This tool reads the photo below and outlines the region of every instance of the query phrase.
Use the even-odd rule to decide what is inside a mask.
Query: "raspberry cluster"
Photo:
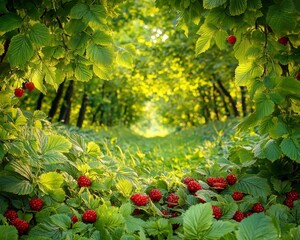
[[[133,194],[130,199],[136,206],[146,206],[148,202],[148,196],[146,195],[142,195],[138,193],[134,194]]]
[[[87,176],[83,175],[81,175],[77,180],[78,186],[81,187],[90,187],[91,185],[91,181]]]
[[[87,210],[83,213],[82,217],[82,221],[86,223],[92,223],[96,222],[97,218],[97,213],[93,210]]]
[[[222,214],[222,212],[221,208],[215,205],[212,205],[213,214],[215,219],[217,219],[217,220],[221,218]]]
[[[299,199],[299,193],[296,191],[291,191],[286,193],[286,197],[284,201],[284,204],[290,208],[293,208],[294,202],[295,201]]]
[[[42,209],[43,205],[43,200],[39,198],[34,198],[29,201],[29,205],[31,209],[32,210],[36,211],[40,211]]]
[[[159,202],[162,197],[162,194],[160,190],[156,189],[152,189],[149,193],[148,196],[149,194],[150,199],[154,202]]]

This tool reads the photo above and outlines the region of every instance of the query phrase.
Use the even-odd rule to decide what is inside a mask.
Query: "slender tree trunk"
[[[82,98],[81,106],[78,117],[77,122],[77,127],[81,128],[83,124],[85,116],[87,106],[88,102],[88,96],[85,91]]]
[[[226,116],[228,117],[232,114],[230,114],[230,110],[229,109],[223,93],[221,92],[219,88],[217,88],[217,87],[214,83],[213,85],[214,89],[219,95],[222,101]]]
[[[102,104],[99,104],[94,113],[93,112],[92,120],[91,124],[94,124],[96,121],[97,114],[100,110],[102,106]]]
[[[240,87],[241,93],[241,98],[242,110],[244,118],[246,115],[247,117],[247,112],[246,97],[246,87],[242,86]]]
[[[66,91],[63,103],[60,110],[59,121],[63,122],[65,124],[69,124],[70,120],[71,106],[71,100],[73,93],[74,86],[74,82],[75,81],[71,80]]]
[[[208,105],[206,99],[206,94],[202,92],[200,88],[198,88],[198,91],[203,102],[203,108],[204,112],[203,110],[205,121],[205,123],[208,123],[211,119],[210,111],[208,107]]]
[[[227,90],[224,86],[220,80],[217,80],[217,83],[220,88],[224,94],[228,99],[232,107],[233,112],[235,117],[239,116],[239,113],[236,105],[236,101],[235,101]]]
[[[220,120],[219,111],[218,109],[217,98],[216,94],[213,87],[212,91],[213,99],[213,106],[214,110],[217,120]]]
[[[65,81],[60,84],[55,97],[52,101],[51,107],[48,113],[48,115],[50,119],[50,121],[52,120],[56,113],[58,109],[59,105],[59,103],[63,95],[64,87],[64,85]]]
[[[39,97],[37,101],[36,110],[41,110],[42,106],[42,103],[45,95],[42,93],[41,94],[40,92]]]

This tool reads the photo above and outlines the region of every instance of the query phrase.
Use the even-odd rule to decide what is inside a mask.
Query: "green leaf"
[[[224,4],[224,2],[225,4],[227,0],[204,0],[203,3],[203,7],[207,9],[210,9],[218,7]]]
[[[238,86],[245,86],[249,83],[247,82],[251,81],[251,80],[261,76],[263,72],[263,68],[260,66],[250,61],[247,62],[238,64],[240,65],[235,69],[235,81]]]
[[[113,41],[113,40],[111,36],[107,33],[103,31],[98,30],[94,32],[93,37],[93,41],[95,44],[104,45],[102,46],[111,45]]]
[[[20,195],[26,195],[32,193],[33,189],[33,187],[29,181],[23,180],[13,176],[0,176],[0,187],[1,191],[5,192],[14,193]]]
[[[117,53],[116,63],[120,65],[128,68],[132,68],[133,66],[133,58],[131,54],[127,51],[122,50]]]
[[[274,161],[280,158],[282,154],[281,150],[277,141],[272,139],[270,139],[266,144],[264,147],[264,150],[266,158],[272,161]]]
[[[64,180],[64,178],[61,174],[54,172],[49,172],[41,175],[39,180],[40,184],[41,184],[46,188],[50,190],[54,190],[61,187],[59,186],[63,185],[62,184]]]
[[[30,60],[34,53],[34,51],[31,43],[27,36],[19,34],[12,37],[11,42],[9,46],[7,54],[9,63],[14,67],[18,66],[22,66]]]
[[[96,64],[98,65],[102,65],[107,66],[105,65],[110,65],[113,63],[113,59],[114,51],[112,46],[102,46],[94,44],[90,44],[87,48],[87,57]]]
[[[101,154],[100,148],[97,144],[93,142],[89,142],[87,146],[86,152],[91,156],[97,157],[98,156]]]
[[[200,204],[191,206],[186,212],[183,217],[183,224],[184,236],[189,239],[201,239],[200,237],[204,236],[205,231],[207,231],[212,225],[213,221],[213,217],[211,204],[207,203],[205,204]]]
[[[198,39],[196,43],[196,55],[198,55],[202,53],[203,53],[208,50],[211,44],[212,36],[213,35],[201,35]]]
[[[100,79],[109,80],[112,78],[111,73],[111,67],[107,66],[98,65],[94,64],[93,66],[93,70],[96,76],[98,76]]]
[[[293,160],[300,162],[300,145],[298,141],[290,137],[288,138],[283,139],[280,145],[281,149],[283,153],[284,154]]]
[[[101,5],[94,4],[90,6],[90,10],[85,16],[85,18],[88,23],[92,28],[96,28],[96,26],[100,24],[100,25],[105,23],[106,13],[104,6],[102,5]]]
[[[120,206],[119,213],[121,213],[124,218],[126,218],[130,216],[132,212],[133,208],[132,210],[132,206],[131,203],[127,202],[129,203],[125,203]]]
[[[52,165],[57,164],[61,164],[69,160],[67,158],[64,154],[60,153],[62,152],[54,151],[49,151],[45,153],[44,153],[42,157],[43,160],[45,164],[51,164],[49,165],[54,164]]]
[[[118,190],[123,196],[128,197],[131,195],[132,191],[133,190],[132,185],[130,181],[125,179],[122,179],[118,181],[116,185],[117,190]]]
[[[23,162],[16,160],[13,161],[9,162],[10,163],[5,166],[5,170],[18,173],[19,174],[23,177],[30,181],[34,178],[33,177],[30,167]]]
[[[246,218],[241,222],[237,231],[236,234],[238,240],[246,240],[253,239],[253,240],[278,239],[276,227],[274,225],[271,217],[267,216],[263,213],[252,214],[251,216]]]
[[[86,82],[92,79],[93,75],[93,73],[89,68],[89,66],[87,66],[79,62],[76,65],[75,72],[75,76],[78,81],[81,81]]]
[[[271,192],[270,186],[269,185],[267,179],[262,178],[255,175],[245,175],[240,177],[238,182],[234,185],[232,187],[234,191],[239,191],[245,193],[250,194],[254,196],[268,196]]]
[[[70,141],[66,138],[60,135],[55,135],[53,134],[49,136],[46,136],[41,148],[42,152],[45,153],[51,151],[68,152],[72,145]]]
[[[262,93],[258,95],[256,99],[256,115],[258,119],[261,119],[272,114],[273,113],[275,109],[274,110],[275,105],[273,101],[270,99],[269,99],[267,95],[263,93]]]
[[[18,234],[17,229],[13,226],[0,226],[0,240],[16,240],[20,239],[18,238]]]
[[[70,17],[73,19],[80,19],[86,15],[89,11],[90,10],[88,5],[82,4],[83,3],[79,3],[77,4],[71,9],[70,13]]]
[[[142,219],[136,218],[132,216],[129,216],[125,218],[125,226],[126,232],[131,233],[133,233],[137,231],[141,231],[144,228],[145,224],[145,223]]]
[[[22,23],[22,19],[16,14],[12,13],[8,13],[1,16],[0,17],[0,35],[2,31],[3,33],[8,32],[21,27]]]
[[[236,16],[241,14],[244,13],[247,8],[247,0],[230,0],[230,5],[229,7],[230,13],[232,16]]]
[[[72,38],[74,34],[78,34],[86,29],[87,25],[88,24],[82,21],[83,20],[75,19],[71,19],[70,21],[66,23],[64,30],[70,35],[72,35]]]
[[[204,235],[202,239],[205,240],[213,240],[222,238],[225,235],[235,230],[235,224],[231,222],[227,221],[226,222],[224,221],[219,220],[212,223],[214,224],[208,229],[210,230],[205,231]]]
[[[29,32],[29,37],[32,42],[42,46],[45,46],[49,44],[50,40],[50,34],[48,28],[44,25],[40,23],[35,23],[31,28]]]
[[[272,178],[270,179],[274,189],[276,191],[280,194],[283,194],[289,191],[291,191],[292,187],[291,186],[291,182],[289,181],[282,181],[278,179],[274,178]]]
[[[68,43],[68,46],[73,50],[77,50],[83,48],[85,48],[88,43],[89,39],[89,37],[85,32],[81,32],[79,33],[71,36],[71,37]]]
[[[227,32],[221,29],[215,34],[215,40],[216,44],[220,50],[224,50],[225,49],[227,44],[226,39],[228,35]]]
[[[266,21],[267,19],[267,24],[271,27],[274,32],[281,32],[292,31],[295,27],[297,23],[296,10],[294,6],[294,4],[292,0],[284,0],[286,1],[282,1],[278,4],[270,6],[268,11],[267,14]]]
[[[253,10],[257,10],[263,7],[262,6],[261,0],[250,0],[252,1],[248,1],[247,4],[248,9]]]

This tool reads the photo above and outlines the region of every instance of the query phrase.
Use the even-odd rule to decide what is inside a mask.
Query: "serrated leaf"
[[[89,142],[87,146],[86,152],[90,155],[96,157],[100,155],[101,151],[100,152],[100,148],[96,143],[92,142]]]
[[[81,3],[76,4],[71,10],[70,13],[70,17],[73,19],[80,19],[86,15],[89,11],[90,10],[88,5]]]
[[[18,66],[22,66],[30,60],[34,53],[34,51],[31,43],[28,37],[24,35],[19,34],[12,37],[8,50],[7,54],[9,63],[14,67]]]
[[[141,231],[143,228],[145,224],[145,223],[142,219],[136,218],[132,216],[129,216],[125,218],[125,228],[128,233],[133,233],[137,231]]]
[[[71,37],[68,43],[68,45],[72,50],[76,50],[80,49],[85,48],[89,40],[89,36],[84,32],[80,32],[80,33],[73,35]]]
[[[235,230],[235,224],[231,222],[227,221],[218,220],[218,221],[213,222],[213,225],[208,229],[210,230],[205,231],[205,233],[202,239],[205,240],[213,240],[222,238],[225,235]]]
[[[267,23],[272,29],[273,31],[277,32],[281,32],[292,31],[295,27],[297,23],[296,16],[296,9],[294,8],[294,4],[292,0],[284,0],[286,1],[282,1],[278,4],[277,4],[270,6],[266,17]]]
[[[212,35],[201,35],[198,39],[196,43],[196,55],[198,55],[205,52],[206,51],[210,48],[212,37]]]
[[[119,51],[117,54],[116,60],[117,64],[118,64],[125,67],[130,68],[134,67],[133,66],[133,57],[129,52],[122,50],[124,51]]]
[[[247,8],[247,0],[230,0],[230,5],[229,7],[230,13],[232,16],[236,16],[241,14],[244,13]]]
[[[86,82],[92,79],[93,75],[93,73],[89,68],[89,66],[87,66],[79,62],[76,64],[75,71],[75,76],[78,81],[81,81]]]
[[[207,9],[210,9],[218,7],[224,4],[224,2],[225,4],[227,0],[204,0],[203,3],[203,7]]]
[[[93,66],[93,70],[96,76],[98,76],[100,79],[109,80],[112,78],[111,73],[111,66],[103,66],[94,64]]]
[[[261,119],[272,114],[273,113],[275,109],[275,105],[273,101],[270,99],[268,99],[267,95],[266,95],[262,93],[256,99],[256,115],[258,119]]]
[[[105,66],[110,65],[113,63],[113,59],[114,51],[112,46],[102,46],[94,44],[90,44],[87,48],[87,57],[96,64],[99,65],[103,65]]]
[[[0,240],[17,240],[19,239],[18,234],[18,233],[17,229],[13,226],[0,226]]]
[[[272,161],[274,161],[280,158],[282,154],[281,150],[277,141],[272,139],[270,139],[266,144],[264,147],[264,151],[266,158]]]
[[[226,44],[226,39],[228,35],[227,32],[221,29],[220,30],[216,32],[215,36],[215,40],[216,44],[220,50],[222,50],[226,48],[227,42]]]
[[[300,162],[300,147],[298,142],[292,138],[288,137],[290,138],[287,138],[283,139],[280,145],[281,149],[283,153],[284,154],[293,160]]]
[[[64,30],[69,34],[71,35],[78,34],[86,29],[87,25],[88,24],[84,22],[80,19],[71,19],[70,21],[66,23]]]
[[[19,174],[23,177],[30,181],[32,180],[33,176],[31,171],[32,171],[29,166],[22,162],[17,160],[13,160],[15,161],[8,162],[10,163],[5,166],[5,170],[18,173]]]
[[[54,190],[61,187],[59,186],[63,185],[62,184],[64,180],[64,178],[61,174],[54,172],[49,172],[41,175],[39,179],[40,184],[41,184],[46,188],[50,190]]]
[[[129,180],[123,179],[124,180],[119,180],[116,185],[117,190],[123,195],[123,196],[128,197],[131,195],[133,189],[132,186],[131,182]]]
[[[104,24],[106,22],[105,17],[106,19],[106,12],[104,7],[105,6],[101,5],[94,4],[90,6],[90,10],[84,17],[88,23],[92,28],[94,28],[98,25]]]
[[[12,13],[7,13],[0,16],[0,33],[3,32],[3,33],[11,31],[21,27],[22,23],[22,19],[16,14]]]
[[[189,239],[198,239],[202,236],[204,235],[205,231],[207,231],[212,225],[213,221],[213,217],[211,204],[206,203],[208,204],[200,204],[191,206],[185,213],[183,217],[183,224],[184,236]]]
[[[44,25],[40,23],[35,23],[31,28],[29,32],[29,37],[32,42],[42,46],[45,46],[49,44],[50,40],[50,34],[48,28]]]
[[[248,9],[253,10],[257,10],[263,7],[262,6],[261,0],[250,0],[252,1],[248,1],[247,4]]]
[[[233,191],[239,191],[245,193],[250,194],[254,196],[268,196],[271,192],[270,186],[269,185],[267,179],[261,178],[255,175],[245,175],[240,177],[238,182],[234,185],[231,187],[235,190]]]
[[[104,46],[112,44],[113,40],[111,36],[107,33],[103,31],[98,30],[94,32],[93,37],[93,42],[96,44],[102,45]]]
[[[129,203],[125,203],[121,205],[119,210],[119,214],[120,213],[122,214],[124,218],[127,217],[129,217],[131,215],[133,208],[132,210],[132,205]]]
[[[69,160],[67,158],[64,154],[60,153],[62,152],[54,151],[47,151],[47,152],[43,154],[43,158],[42,159],[45,165],[46,164],[51,164],[49,165],[53,164],[53,165],[57,164],[61,164]]]
[[[12,176],[0,176],[0,187],[1,191],[12,193],[20,195],[26,195],[32,193],[33,189],[33,187],[29,181],[20,179],[16,177]]]
[[[241,63],[239,65],[235,71],[235,81],[238,86],[247,86],[248,83],[253,79],[261,76],[263,72],[263,68],[260,66],[250,61],[251,62]]]
[[[254,214],[249,217],[245,218],[240,224],[238,229],[236,233],[237,239],[242,240],[246,240],[253,239],[257,240],[274,239],[278,239],[276,227],[274,225],[271,217],[267,216],[263,213],[256,213],[258,214]]]
[[[41,148],[42,152],[45,153],[49,151],[55,151],[64,152],[68,152],[69,150],[72,146],[71,142],[66,138],[60,135],[55,135],[53,134],[49,136],[46,136]]]

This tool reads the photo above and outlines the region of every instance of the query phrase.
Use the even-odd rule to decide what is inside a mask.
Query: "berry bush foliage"
[[[250,96],[255,105],[255,112],[239,125],[240,133],[254,126],[261,137],[254,145],[243,145],[236,143],[224,150],[224,155],[213,161],[200,161],[191,172],[182,177],[174,174],[172,178],[161,175],[154,176],[155,170],[147,171],[140,162],[130,165],[115,152],[110,152],[104,144],[85,138],[79,133],[57,127],[46,120],[47,116],[41,111],[28,112],[16,107],[24,92],[36,89],[45,93],[49,84],[55,88],[65,78],[87,81],[95,77],[108,79],[107,73],[113,63],[112,39],[105,25],[107,9],[113,9],[113,4],[121,1],[89,1],[83,2],[67,1],[40,1],[46,5],[40,8],[38,1],[6,1],[1,1],[0,34],[4,46],[1,50],[1,65],[0,112],[0,239],[12,240],[17,239],[105,239],[120,240],[143,239],[187,239],[222,240],[271,239],[296,240],[300,238],[299,164],[300,160],[299,127],[299,31],[299,1],[287,0],[272,1],[250,0],[157,1],[158,5],[170,5],[180,11],[182,18],[180,26],[187,31],[190,24],[200,24],[199,37],[196,46],[196,53],[201,54],[215,44],[222,49],[230,46],[239,63],[236,72],[236,83],[249,89]],[[100,30],[96,27],[98,23],[104,24]],[[34,82],[21,87],[23,82],[30,82]],[[55,11],[62,8],[67,11]],[[71,71],[62,72],[63,68]]]

